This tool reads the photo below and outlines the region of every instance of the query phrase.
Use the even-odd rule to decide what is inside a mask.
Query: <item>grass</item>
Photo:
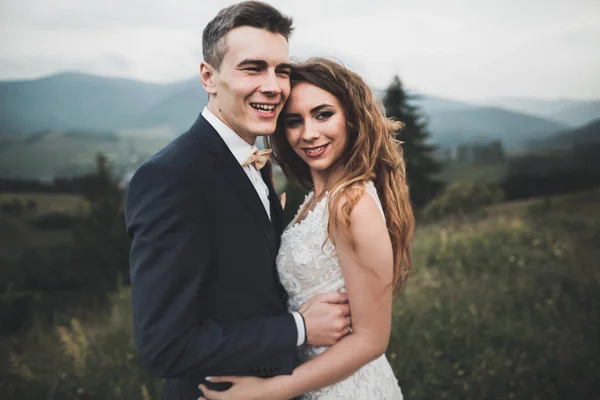
[[[45,177],[77,175],[93,170],[95,157],[98,152],[107,155],[112,165],[121,173],[139,163],[169,143],[173,138],[166,135],[147,135],[128,133],[120,135],[100,135],[84,132],[77,134],[66,132],[50,132],[35,140],[28,138],[15,140],[4,148],[0,160],[0,176],[11,177]]]
[[[396,301],[388,357],[407,399],[592,399],[600,399],[600,270],[597,265],[600,258],[600,189],[570,195],[504,204],[490,208],[486,217],[468,220],[450,218],[436,223],[419,226],[413,244],[414,273],[406,290]],[[161,399],[161,382],[148,376],[140,367],[132,337],[128,289],[124,288],[113,296],[111,310],[102,312],[96,311],[51,328],[37,327],[22,337],[11,339],[9,350],[10,372],[0,376],[0,397],[9,398],[18,392],[19,398],[70,399]]]
[[[72,244],[73,240],[73,234],[70,230],[50,231],[43,231],[32,226],[24,220],[7,215],[0,214],[0,225],[3,229],[0,229],[0,255],[13,254],[35,247],[43,246],[47,247],[60,246]]]
[[[26,250],[30,248],[41,246],[47,247],[68,245],[73,243],[73,232],[67,229],[53,230],[49,231],[36,228],[30,222],[39,217],[55,214],[65,214],[73,216],[83,215],[88,211],[89,207],[88,203],[82,196],[73,194],[33,193],[0,193],[0,208],[6,204],[20,202],[24,207],[21,216],[15,216],[5,212],[0,212],[0,244],[0,256]],[[29,203],[36,204],[34,208],[27,207]]]
[[[549,196],[542,198],[534,198],[500,203],[489,207],[487,211],[491,215],[512,215],[523,216],[524,211],[535,214],[546,212],[550,218],[552,213],[559,213],[564,216],[566,214],[573,213],[578,216],[594,219],[600,217],[600,187],[580,192],[560,195],[558,196]]]
[[[459,223],[451,220],[419,228],[414,244],[415,272],[406,291],[397,301],[394,313],[394,329],[388,354],[407,399],[562,399],[566,398],[597,399],[600,379],[598,364],[600,357],[600,271],[598,267],[600,234],[600,189],[557,198],[549,202],[542,200],[496,206],[488,218]]]
[[[100,312],[87,322],[74,318],[67,323],[58,325],[49,331],[44,327],[36,326],[29,332],[24,340],[14,341],[8,352],[8,366],[10,373],[0,385],[0,398],[29,399],[37,398],[52,399],[140,399],[149,400],[162,398],[162,381],[150,377],[141,367],[136,353],[131,319],[129,290],[123,289],[112,296],[112,308],[107,312]]]
[[[71,229],[56,229],[48,230],[38,228],[31,223],[40,217],[63,214],[74,217],[86,214],[89,209],[89,204],[83,196],[75,194],[33,193],[18,193],[2,192],[0,196],[0,207],[19,201],[23,206],[22,215],[16,216],[6,212],[0,212],[0,244],[0,257],[37,247],[50,247],[71,245],[75,239]],[[29,208],[27,204],[35,204],[35,208]]]

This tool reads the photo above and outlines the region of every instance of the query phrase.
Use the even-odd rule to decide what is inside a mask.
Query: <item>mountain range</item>
[[[528,147],[531,149],[545,148],[543,149],[562,148],[573,146],[586,146],[592,144],[600,144],[600,118],[599,118],[581,127],[575,129],[557,133],[557,134],[539,139],[535,139],[528,142]]]
[[[76,73],[66,73],[28,81],[8,81],[0,82],[0,132],[17,134],[44,130],[60,131],[65,130],[115,131],[152,129],[171,135],[184,130],[192,123],[207,102],[207,96],[198,79],[166,84],[157,84],[125,79],[101,77]]]
[[[485,103],[512,111],[521,112],[532,115],[536,115],[547,118],[572,126],[580,126],[592,121],[600,116],[600,100],[580,101],[568,99],[543,100],[530,98],[514,97],[501,97],[488,100]]]
[[[34,80],[0,82],[0,136],[18,136],[43,130],[59,131],[72,130],[111,132],[147,133],[172,137],[187,129],[207,103],[207,95],[197,78],[173,83],[161,84],[143,82],[127,79],[103,77],[77,73],[64,73]],[[451,147],[461,143],[501,139],[508,148],[518,148],[533,139],[540,139],[581,126],[600,117],[600,100],[588,101],[561,99],[552,101],[522,98],[496,98],[477,104],[421,94],[417,94],[412,102],[419,107],[428,121],[431,141],[445,147]],[[382,94],[382,90],[375,89],[375,93]]]

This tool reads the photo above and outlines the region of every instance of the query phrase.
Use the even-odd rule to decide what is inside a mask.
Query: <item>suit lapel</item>
[[[276,246],[274,234],[271,223],[261,200],[253,185],[244,171],[215,129],[200,115],[198,119],[191,129],[200,139],[203,146],[212,156],[214,165],[225,178],[229,181],[245,204],[255,220],[258,226],[263,233],[267,242],[268,247],[274,257],[276,254]]]
[[[274,189],[273,174],[272,163],[269,161],[260,171],[263,179],[265,182],[269,190],[269,194],[271,217],[272,224],[275,235],[276,249],[278,250],[280,246],[283,229],[283,210],[278,196]],[[287,301],[288,295],[281,282],[277,268],[274,268],[274,273],[276,277],[276,282],[278,282],[277,289],[283,298]]]
[[[280,201],[279,197],[275,191],[274,187],[273,176],[273,170],[272,163],[270,160],[260,171],[264,181],[266,183],[269,190],[269,195],[271,215],[271,220],[276,232],[278,239],[281,235],[283,230],[283,212]],[[276,241],[279,243],[279,240]]]

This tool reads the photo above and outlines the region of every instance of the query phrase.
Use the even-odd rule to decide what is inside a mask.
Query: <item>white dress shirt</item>
[[[202,115],[218,133],[241,166],[248,158],[252,153],[253,146],[245,141],[206,107],[202,110]],[[252,163],[242,167],[258,194],[262,202],[268,217],[271,218],[270,211],[269,190],[260,173]],[[304,322],[302,316],[296,312],[292,312],[296,325],[298,333],[297,347],[305,343],[305,331]]]
[[[209,122],[221,137],[237,161],[241,166],[252,154],[253,146],[248,143],[244,140],[210,111],[206,106],[202,112],[202,116]],[[269,191],[259,171],[255,168],[253,164],[250,164],[242,167],[258,194],[262,202],[268,217],[271,218],[270,213]]]

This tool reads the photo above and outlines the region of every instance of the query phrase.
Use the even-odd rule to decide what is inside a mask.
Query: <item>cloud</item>
[[[600,13],[600,2],[587,0],[531,0],[525,3],[519,0],[453,0],[410,0],[399,2],[392,0],[272,0],[272,4],[284,13],[294,17],[296,29],[290,43],[291,54],[301,60],[315,55],[337,58],[364,77],[372,86],[386,86],[394,74],[399,74],[407,87],[419,91],[465,99],[496,96],[511,90],[534,96],[600,96],[600,79],[590,72],[599,66],[600,55],[596,49],[600,36],[597,24]],[[83,2],[72,0],[22,0],[3,3],[0,19],[0,79],[34,77],[65,69],[160,82],[185,79],[197,74],[197,66],[201,58],[201,36],[204,26],[220,9],[234,1],[162,0],[90,0]],[[545,73],[548,63],[556,67],[553,74]]]
[[[126,72],[130,70],[131,66],[130,62],[123,55],[117,54],[106,54],[105,57],[106,61],[112,66],[116,69],[121,71]]]

